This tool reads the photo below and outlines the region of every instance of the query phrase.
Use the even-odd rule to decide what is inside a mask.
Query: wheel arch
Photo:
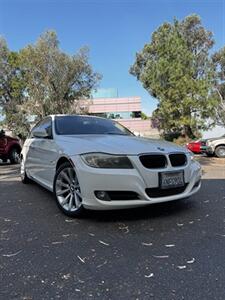
[[[221,144],[219,144],[215,146],[215,149],[221,146],[225,147],[225,144],[223,143]]]
[[[75,165],[73,164],[72,160],[65,156],[63,156],[59,158],[56,165],[56,171],[63,163],[68,162],[73,166]]]

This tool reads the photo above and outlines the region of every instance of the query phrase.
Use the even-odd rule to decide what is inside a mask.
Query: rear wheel
[[[56,174],[54,180],[54,193],[57,204],[61,211],[65,214],[71,217],[78,217],[83,214],[84,210],[82,203],[82,199],[80,187],[78,179],[76,173],[74,169],[69,162],[65,162],[57,169]]]
[[[225,158],[225,146],[219,146],[215,149],[215,153],[218,158]]]
[[[10,161],[12,164],[16,164],[20,163],[20,150],[18,148],[14,148],[12,149],[11,150],[9,156]]]

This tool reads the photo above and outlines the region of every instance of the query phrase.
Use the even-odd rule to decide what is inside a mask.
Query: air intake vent
[[[178,153],[174,154],[170,154],[169,156],[171,164],[173,167],[184,166],[187,162],[187,158],[185,154],[181,153]]]
[[[146,190],[146,194],[151,198],[165,197],[179,194],[184,192],[188,184],[185,184],[185,186],[181,187],[167,189],[153,188],[147,188]]]
[[[165,156],[163,155],[154,154],[150,155],[144,155],[140,156],[140,160],[144,167],[151,169],[161,168],[165,168],[167,165],[167,160]]]

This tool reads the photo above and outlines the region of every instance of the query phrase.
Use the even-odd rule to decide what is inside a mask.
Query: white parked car
[[[208,156],[215,156],[219,158],[225,158],[225,135],[222,135],[224,136],[208,139],[206,141],[206,147],[205,152],[207,155]]]
[[[201,184],[201,167],[193,158],[192,153],[185,148],[176,145],[165,141],[148,139],[136,137],[128,130],[116,122],[111,120],[97,117],[70,115],[56,115],[47,117],[38,123],[32,130],[30,135],[24,144],[21,155],[21,177],[23,184],[33,180],[54,193],[57,204],[64,213],[70,216],[79,216],[85,208],[101,210],[128,208],[148,205],[154,203],[169,201],[188,197],[199,191]]]

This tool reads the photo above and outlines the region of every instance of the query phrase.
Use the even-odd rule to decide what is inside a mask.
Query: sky
[[[225,0],[91,0],[0,0],[0,35],[6,39],[9,48],[15,51],[35,42],[43,31],[51,29],[57,31],[61,49],[69,54],[73,54],[83,46],[90,46],[90,62],[95,70],[104,76],[100,84],[100,88],[117,88],[120,96],[142,96],[142,110],[149,115],[156,107],[157,101],[149,95],[135,77],[129,74],[129,68],[134,62],[136,52],[140,51],[146,43],[150,41],[152,33],[164,22],[172,22],[175,17],[180,20],[186,16],[194,13],[200,15],[203,25],[214,34],[215,44],[213,52],[225,46]]]

